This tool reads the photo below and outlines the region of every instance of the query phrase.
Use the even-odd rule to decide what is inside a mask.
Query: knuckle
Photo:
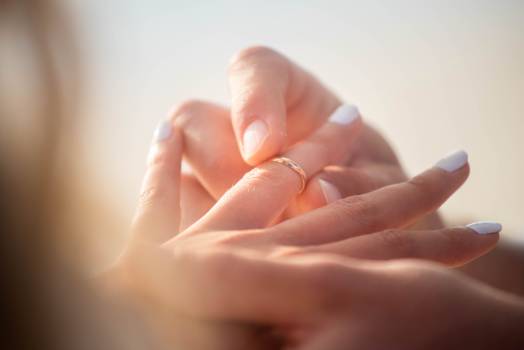
[[[415,243],[410,235],[406,234],[406,232],[395,230],[385,230],[379,234],[380,239],[382,244],[385,248],[394,252],[396,258],[407,257],[416,257],[417,255]]]
[[[197,99],[188,99],[178,104],[171,108],[169,115],[171,120],[175,120],[181,116],[186,115],[194,115],[198,111],[202,110],[206,104],[204,101]]]
[[[150,207],[156,203],[165,201],[167,198],[167,192],[160,186],[150,186],[141,191],[139,198],[140,208],[146,208]]]
[[[273,166],[269,168],[265,168],[259,167],[253,169],[244,175],[243,179],[243,183],[252,190],[256,190],[258,188],[267,184],[272,184],[272,186],[281,188],[287,184],[285,177],[281,176],[277,168]]]

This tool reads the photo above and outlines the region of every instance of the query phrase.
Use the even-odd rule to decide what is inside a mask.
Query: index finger
[[[276,51],[263,47],[251,47],[236,54],[231,61],[228,73],[230,90],[232,96],[231,113],[233,125],[238,144],[244,159],[251,165],[255,165],[283,151],[286,146],[304,138],[321,125],[341,102],[338,98],[310,74]]]

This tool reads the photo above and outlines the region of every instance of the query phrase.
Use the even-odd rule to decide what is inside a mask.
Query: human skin
[[[395,260],[388,262],[346,261],[330,262],[342,266],[340,274],[341,283],[337,284],[337,292],[333,298],[332,309],[326,313],[323,321],[312,321],[314,325],[299,337],[295,348],[311,350],[330,349],[362,349],[366,350],[385,349],[517,349],[524,345],[523,325],[524,319],[524,299],[484,285],[452,270],[448,270],[436,265],[412,260]]]
[[[186,101],[172,110],[170,117],[183,129],[186,148],[185,158],[194,171],[190,174],[185,174],[182,179],[182,227],[186,228],[199,218],[237,181],[259,161],[275,155],[308,135],[322,124],[342,100],[311,74],[279,53],[269,48],[256,46],[241,50],[231,59],[228,75],[231,93],[231,109],[199,100]],[[327,201],[321,183],[333,185],[342,197],[368,192],[386,185],[403,181],[407,178],[391,146],[376,130],[364,122],[356,141],[345,150],[349,156],[346,160],[337,164],[329,164],[311,178],[305,191],[290,203],[282,218],[296,215],[325,205]],[[493,252],[464,269],[468,274],[499,288],[522,294],[524,289],[523,269],[519,268],[523,255],[521,246],[514,244],[502,244]],[[241,154],[244,130],[256,119],[263,119],[268,126],[268,135],[252,158]],[[444,226],[438,214],[434,212],[412,224],[411,228],[418,229],[438,228]]]
[[[104,282],[114,299],[127,300],[144,318],[151,322],[151,329],[166,345],[203,349],[268,348],[268,344],[288,345],[297,341],[296,332],[307,330],[307,338],[299,337],[301,347],[308,346],[324,339],[332,324],[339,300],[347,298],[350,286],[346,280],[362,268],[364,276],[371,265],[370,276],[386,283],[404,283],[390,276],[414,276],[415,264],[396,270],[386,263],[382,266],[348,257],[375,259],[416,258],[432,260],[453,266],[460,265],[494,248],[499,234],[479,235],[467,227],[424,231],[403,230],[405,226],[437,208],[464,182],[469,172],[467,162],[450,172],[434,167],[407,182],[386,187],[366,194],[344,198],[329,205],[268,228],[264,224],[282,209],[299,188],[296,174],[278,164],[265,163],[244,177],[227,192],[207,214],[188,229],[180,232],[180,162],[182,155],[182,133],[164,125],[151,151],[139,206],[133,228],[133,237],[124,253],[114,266],[104,274]],[[339,144],[335,136],[355,124],[322,126],[311,138]],[[354,313],[347,303],[350,298],[339,305],[349,313],[339,320],[341,326],[363,314]],[[284,196],[263,196],[264,191],[276,188],[277,193],[293,190]],[[432,285],[432,277],[421,280],[424,288]],[[257,228],[246,227],[246,215]],[[293,154],[302,152],[297,144]],[[426,316],[414,313],[413,319]],[[276,184],[274,178],[285,178]],[[392,206],[402,200],[403,206]],[[422,265],[420,277],[426,273]],[[389,274],[398,270],[406,273]],[[431,267],[439,271],[446,271],[438,267]]]
[[[170,116],[184,133],[185,145],[185,159],[191,167],[192,173],[184,176],[183,223],[185,228],[199,217],[249,170],[270,157],[283,153],[295,144],[304,140],[320,127],[343,102],[330,90],[312,75],[279,53],[264,47],[252,47],[240,51],[232,58],[228,72],[231,95],[231,109],[201,100],[191,100],[180,104],[171,111]],[[368,192],[387,185],[408,180],[392,148],[381,134],[364,121],[354,143],[345,148],[345,157],[331,163],[325,163],[322,169],[312,176],[304,192],[290,203],[283,217],[294,216],[322,206],[336,199]],[[435,211],[415,224],[414,228],[426,229],[439,228],[444,225]],[[247,138],[243,136],[251,123],[261,121],[267,126],[267,135],[258,137],[251,132]],[[243,142],[253,138],[263,140],[256,151],[248,156],[245,152]],[[191,204],[192,198],[199,198],[200,203]],[[330,194],[326,197],[326,187]]]

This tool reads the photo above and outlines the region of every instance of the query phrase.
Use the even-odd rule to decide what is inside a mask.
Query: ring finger
[[[246,174],[242,179],[229,190],[205,216],[188,230],[192,231],[258,228],[265,227],[279,216],[290,202],[299,192],[301,185],[300,177],[293,171],[286,167],[272,162],[268,162]],[[343,105],[337,109],[326,123],[307,139],[292,148],[283,156],[293,160],[301,166],[308,178],[312,176],[329,164],[339,164],[344,162],[349,155],[354,142],[362,125],[361,119],[357,109],[353,106]]]

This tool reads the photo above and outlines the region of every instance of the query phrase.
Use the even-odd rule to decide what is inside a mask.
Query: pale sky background
[[[469,152],[472,171],[469,181],[443,208],[445,215],[460,220],[495,220],[504,223],[508,233],[524,235],[524,1],[274,1],[194,1],[64,0],[69,6],[80,35],[87,72],[87,97],[83,119],[83,139],[91,170],[86,182],[95,183],[121,211],[123,220],[130,220],[137,197],[151,135],[155,126],[175,103],[194,97],[227,104],[229,99],[226,81],[227,62],[235,51],[252,44],[264,44],[279,50],[314,73],[347,101],[358,105],[366,119],[378,127],[392,143],[410,174],[423,170],[450,151],[461,148]]]

